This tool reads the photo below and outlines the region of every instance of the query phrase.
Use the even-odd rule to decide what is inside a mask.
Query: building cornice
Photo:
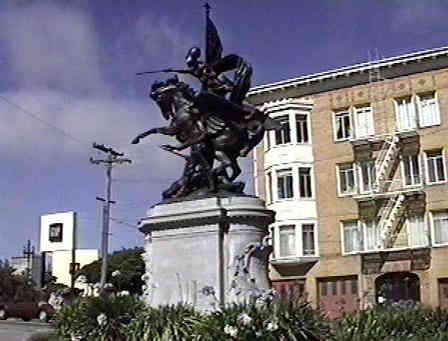
[[[397,77],[409,74],[443,68],[448,66],[448,46],[439,48],[421,51],[417,52],[354,65],[323,72],[303,76],[263,85],[252,87],[248,94],[249,100],[255,104],[260,104],[269,101],[275,101],[290,97],[296,97],[312,95],[317,93],[369,82],[369,71],[376,69],[380,69],[384,74],[386,79]],[[412,63],[421,65],[410,70],[403,69],[402,67]],[[438,63],[433,61],[445,57],[443,63]],[[287,92],[287,94],[278,94]],[[292,94],[297,92],[296,96]]]

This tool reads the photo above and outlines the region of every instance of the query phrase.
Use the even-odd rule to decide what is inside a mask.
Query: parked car
[[[8,302],[6,303],[0,303],[0,320],[5,320],[8,318],[20,318],[26,321],[37,318],[42,321],[48,322],[52,318],[55,313],[54,308],[50,305],[44,302]]]

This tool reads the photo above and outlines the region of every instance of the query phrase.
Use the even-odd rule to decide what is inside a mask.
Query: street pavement
[[[5,321],[0,321],[0,341],[24,341],[29,336],[37,332],[46,331],[50,330],[51,328],[49,324],[45,323],[35,320],[29,322],[25,322],[21,320],[13,319],[9,319]]]

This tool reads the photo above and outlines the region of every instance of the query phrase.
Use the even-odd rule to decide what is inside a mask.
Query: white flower
[[[274,331],[278,329],[278,324],[275,322],[269,322],[266,326],[266,330],[269,331]]]
[[[104,289],[110,289],[114,288],[114,285],[111,283],[105,283],[104,285]]]
[[[116,295],[121,296],[128,296],[130,295],[129,291],[128,291],[125,290],[120,292]]]
[[[103,313],[101,313],[101,314],[97,316],[97,321],[99,326],[102,326],[106,324],[107,322],[107,316]]]
[[[235,337],[237,335],[238,331],[239,330],[235,327],[228,325],[227,324],[224,328],[224,333],[232,337]]]
[[[101,284],[98,282],[96,283],[95,283],[93,287],[95,288],[93,289],[100,289],[101,288]]]
[[[384,297],[380,296],[378,298],[378,302],[381,304],[385,302],[386,300]]]
[[[237,317],[237,321],[242,324],[246,326],[250,324],[252,320],[252,318],[246,313],[242,313]]]
[[[113,271],[111,275],[112,277],[116,277],[121,275],[121,272],[118,270],[114,270],[116,271]]]

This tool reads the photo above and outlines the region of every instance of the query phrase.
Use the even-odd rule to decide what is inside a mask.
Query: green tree
[[[141,288],[144,283],[141,278],[145,271],[145,265],[142,256],[144,249],[140,247],[136,247],[134,248],[124,249],[114,252],[108,256],[107,282],[112,284],[120,290],[128,290],[130,293],[141,294]],[[80,270],[77,274],[77,276],[84,275],[89,283],[96,283],[100,281],[101,269],[101,264],[102,260],[100,259],[84,266]],[[116,270],[120,273],[116,276],[112,276],[113,273],[117,274]]]
[[[14,268],[10,266],[8,261],[4,260],[5,261],[0,260],[0,300],[3,301],[15,300],[16,301],[30,301],[39,299],[40,293],[36,288],[34,281],[26,273],[20,274],[16,274]]]

